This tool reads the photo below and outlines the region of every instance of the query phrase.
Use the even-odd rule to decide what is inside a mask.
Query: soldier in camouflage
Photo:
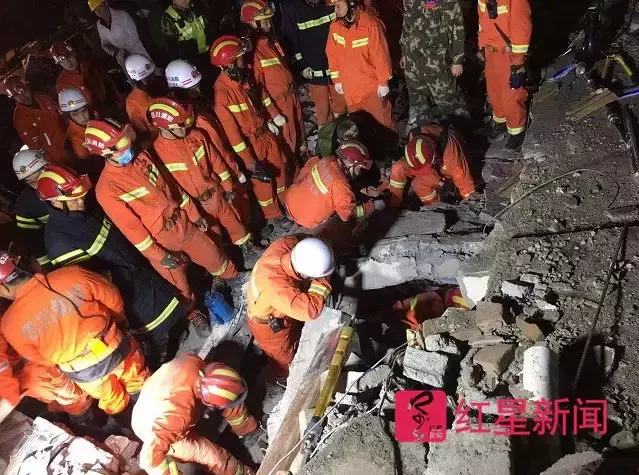
[[[402,50],[401,66],[404,68],[410,103],[409,126],[416,126],[443,115],[461,114],[465,112],[463,100],[456,86],[456,78],[463,73],[464,39],[464,28],[462,12],[457,0],[404,0],[404,20],[400,42]]]

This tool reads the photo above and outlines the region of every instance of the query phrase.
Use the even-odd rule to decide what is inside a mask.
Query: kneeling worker
[[[285,379],[288,374],[288,367],[294,358],[296,344],[301,332],[301,322],[312,320],[319,316],[332,289],[327,278],[334,272],[335,265],[333,252],[322,239],[292,235],[283,237],[272,243],[255,265],[251,274],[248,287],[247,301],[248,326],[256,341],[269,358],[275,378],[279,380]]]
[[[241,437],[254,433],[258,427],[257,421],[248,412],[244,404],[247,392],[245,382],[235,370],[221,363],[207,364],[194,354],[183,354],[163,365],[146,381],[132,414],[132,428],[143,444],[140,454],[140,466],[150,475],[165,475],[179,473],[175,462],[191,462],[204,466],[208,472],[220,475],[247,475],[256,473],[251,469],[243,465],[228,452],[197,433],[193,429],[202,411],[201,403],[208,408],[220,409],[235,434]]]

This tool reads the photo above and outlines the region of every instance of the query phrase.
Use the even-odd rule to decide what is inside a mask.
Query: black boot
[[[505,148],[509,150],[515,151],[520,149],[523,143],[525,136],[524,132],[515,135],[509,134],[507,144],[506,142]]]
[[[507,128],[506,123],[497,123],[493,120],[490,125],[488,133],[488,136],[491,141],[497,141],[502,139],[507,133]]]
[[[244,270],[251,270],[259,258],[261,253],[264,249],[259,248],[250,241],[248,241],[240,247],[242,253]]]

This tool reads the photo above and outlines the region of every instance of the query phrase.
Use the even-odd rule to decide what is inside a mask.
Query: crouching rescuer
[[[99,401],[99,407],[109,414],[116,414],[125,410],[132,395],[138,393],[149,373],[137,342],[122,330],[126,325],[123,301],[116,287],[101,276],[76,266],[59,269],[47,274],[30,274],[17,267],[9,255],[0,250],[0,297],[13,301],[2,318],[1,330],[7,342],[25,359],[33,363],[49,367],[55,366],[81,389]]]
[[[191,462],[204,466],[208,473],[219,475],[247,475],[255,473],[252,469],[242,464],[227,451],[197,433],[194,428],[202,411],[202,405],[208,409],[221,410],[233,433],[242,438],[259,430],[257,420],[249,414],[244,403],[247,393],[246,383],[235,370],[221,363],[207,364],[195,354],[183,354],[162,366],[146,381],[132,414],[132,428],[143,443],[140,455],[140,466],[150,475],[170,475],[179,473],[176,462]]]

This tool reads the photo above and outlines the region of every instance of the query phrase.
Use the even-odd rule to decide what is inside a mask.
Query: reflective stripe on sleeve
[[[239,153],[246,149],[246,145],[244,141],[243,141],[238,144],[232,146],[233,150],[237,153]]]
[[[182,198],[182,200],[180,204],[180,208],[184,208],[189,202],[190,200],[189,196],[183,193]]]
[[[217,271],[210,273],[214,276],[218,276],[223,274],[227,269],[229,261],[226,259],[220,268]]]
[[[144,240],[137,244],[135,244],[135,247],[141,252],[143,252],[149,248],[154,242],[151,236],[149,234]]]
[[[364,216],[365,214],[364,208],[362,205],[358,205],[355,209],[355,216],[358,218],[360,218]]]
[[[321,284],[317,282],[313,282],[310,286],[308,293],[313,293],[325,298],[329,295],[330,291],[330,289],[322,284]]]
[[[405,187],[406,181],[401,182],[390,179],[390,186],[394,188],[402,189]]]
[[[231,112],[238,113],[248,110],[248,106],[245,102],[240,104],[232,104],[228,106],[228,108]]]
[[[529,46],[528,44],[513,44],[512,43],[511,48],[512,53],[519,54],[525,54],[528,52]]]
[[[130,330],[130,333],[134,334],[138,334],[147,333],[153,330],[162,324],[172,313],[179,303],[178,298],[174,297],[160,314],[152,321],[143,327],[134,330]]]
[[[294,57],[296,61],[297,59],[298,61],[302,59],[302,54],[300,53],[296,53]]]
[[[51,262],[51,260],[49,256],[47,255],[45,255],[37,258],[37,262],[41,265],[44,265]]]
[[[227,180],[231,178],[231,175],[229,171],[227,170],[218,175],[219,178],[222,182]]]
[[[353,40],[352,43],[352,48],[356,48],[361,47],[368,45],[369,41],[369,38],[367,37],[356,40]]]
[[[320,192],[324,195],[326,195],[329,191],[327,187],[322,180],[318,169],[317,165],[314,165],[312,169],[312,176],[313,180]]]
[[[303,30],[323,25],[332,21],[336,19],[336,13],[331,13],[331,14],[323,16],[314,20],[310,20],[305,22],[297,23],[298,30]]]
[[[120,199],[126,202],[130,202],[143,197],[150,193],[146,187],[141,187],[126,193],[119,195]]]
[[[166,163],[167,170],[172,173],[180,171],[188,171],[188,166],[184,163],[168,163],[167,165]]]
[[[345,41],[344,37],[336,33],[333,33],[332,35],[335,42],[342,45],[343,46],[345,46]]]
[[[263,200],[258,200],[259,205],[262,207],[266,207],[271,205],[275,202],[274,201],[272,198],[267,200],[261,201]]]
[[[272,103],[272,101],[270,97],[268,97],[263,100],[263,103],[265,107],[269,107]]]
[[[272,58],[261,60],[260,61],[260,65],[264,68],[280,64],[280,60],[279,59],[275,57],[276,58]]]

